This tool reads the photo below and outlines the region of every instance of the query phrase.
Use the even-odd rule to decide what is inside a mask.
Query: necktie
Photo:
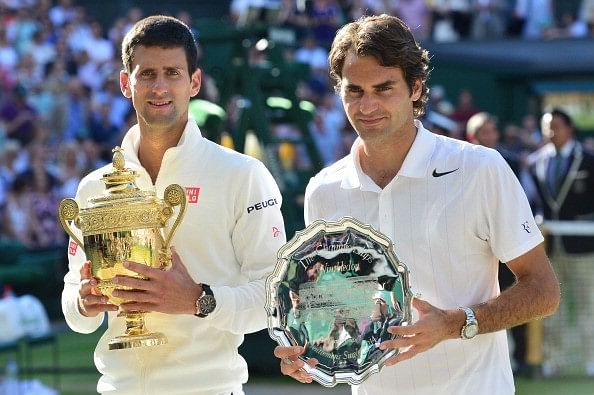
[[[563,181],[563,157],[558,151],[552,159],[552,165],[553,169],[552,170],[550,186],[551,186],[551,191],[555,197],[558,195],[561,185]]]

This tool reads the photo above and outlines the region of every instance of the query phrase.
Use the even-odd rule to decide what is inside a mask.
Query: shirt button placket
[[[391,220],[390,222],[391,214],[391,210],[392,206],[391,206],[389,198],[389,194],[385,190],[380,193],[379,200],[379,231],[383,233],[387,231],[391,228]]]

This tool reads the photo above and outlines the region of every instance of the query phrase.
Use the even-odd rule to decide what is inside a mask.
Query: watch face
[[[478,325],[474,324],[468,324],[464,329],[464,334],[465,338],[469,339],[472,338],[477,335],[478,331]]]
[[[209,294],[205,295],[199,299],[199,309],[201,314],[205,314],[205,315],[209,314],[215,309],[216,305],[216,300],[213,295],[207,295]]]

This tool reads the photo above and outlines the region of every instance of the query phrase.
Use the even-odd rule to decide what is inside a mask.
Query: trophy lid
[[[137,172],[125,167],[125,160],[122,148],[118,146],[112,149],[113,155],[112,164],[114,171],[109,173],[104,174],[101,180],[104,181],[106,188],[106,193],[112,193],[116,194],[136,192],[140,190],[136,185],[135,181],[138,176]]]
[[[115,201],[128,202],[137,201],[142,201],[148,199],[154,199],[155,195],[154,191],[142,191],[136,184],[136,179],[140,175],[135,171],[125,167],[125,160],[122,148],[118,146],[112,149],[113,155],[112,163],[113,171],[104,174],[101,179],[105,185],[105,190],[103,196],[92,197],[88,200],[93,205],[109,202],[111,205]]]

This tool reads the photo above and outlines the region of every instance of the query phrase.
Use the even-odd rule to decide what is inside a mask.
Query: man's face
[[[558,148],[561,148],[572,136],[572,130],[570,126],[566,124],[562,118],[558,116],[550,116],[550,114],[546,114],[543,116],[542,127],[542,132],[545,137],[549,138],[552,143]]]
[[[487,120],[475,133],[475,138],[480,145],[491,148],[495,148],[500,138],[500,134],[498,130],[495,122],[491,120]]]
[[[376,140],[385,141],[403,132],[405,126],[411,124],[414,118],[413,111],[413,103],[421,96],[421,83],[417,82],[411,95],[402,70],[398,68],[381,66],[373,56],[359,57],[351,51],[347,56],[342,70],[341,91],[341,96],[345,110],[350,122],[361,138],[365,141],[372,141]]]
[[[138,46],[134,52],[134,60],[130,74],[123,71],[120,74],[120,83],[122,92],[126,97],[131,98],[137,113],[139,124],[158,129],[169,128],[174,125],[185,125],[188,115],[188,105],[190,98],[198,93],[201,82],[201,73],[199,69],[190,77],[187,61],[183,47],[169,48]]]

